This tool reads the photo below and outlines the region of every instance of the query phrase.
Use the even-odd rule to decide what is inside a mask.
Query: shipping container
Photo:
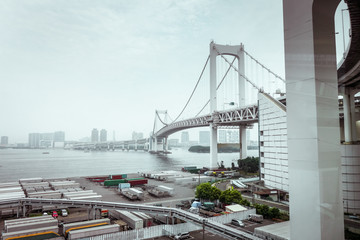
[[[117,210],[110,210],[109,212],[111,217],[115,218],[116,219],[120,219],[124,221],[133,229],[138,229],[143,228],[143,220],[135,215],[127,211]]]
[[[142,219],[143,219],[143,227],[149,227],[153,225],[153,218],[150,216],[142,212],[131,212],[135,215]]]
[[[118,188],[119,190],[129,188],[131,187],[130,183],[119,183]]]
[[[68,232],[74,230],[87,227],[91,227],[108,225],[110,224],[110,220],[111,219],[105,218],[101,219],[87,221],[79,222],[64,224],[63,225],[63,235],[66,236]]]
[[[43,182],[43,178],[26,178],[22,179],[19,179],[19,183],[21,184],[26,183],[32,183]]]
[[[120,230],[120,226],[116,224],[111,225],[101,226],[87,228],[75,230],[70,231],[67,236],[67,237],[68,240],[80,239],[87,239],[90,237],[94,236],[107,234],[119,232]]]
[[[74,197],[76,196],[70,198],[70,200],[98,200],[103,197],[101,196],[103,195],[90,195],[92,196],[88,195],[90,196],[82,196],[76,197],[78,196]]]
[[[34,221],[32,222],[40,221],[44,221],[54,219],[50,216],[46,215],[47,216],[43,216],[23,218],[14,219],[6,220],[4,222],[4,227],[6,228],[7,225],[20,224],[24,223],[25,222]]]
[[[130,200],[134,200],[138,199],[138,196],[134,194],[134,193],[130,191],[130,188],[124,188],[126,189],[121,189],[120,192],[122,195],[130,199]]]
[[[125,179],[117,179],[115,180],[105,180],[104,182],[104,186],[117,186],[121,183],[125,183],[128,181]]]
[[[147,184],[148,182],[148,180],[146,179],[141,179],[137,180],[128,180],[128,183],[130,183],[131,187],[141,185]]]
[[[50,227],[31,229],[21,231],[5,233],[2,233],[2,240],[6,240],[10,238],[13,239],[29,236],[40,236],[44,233],[52,233],[57,234],[58,232],[58,228],[57,226],[55,227]]]
[[[118,174],[116,175],[111,175],[110,174],[109,179],[113,180],[120,179],[126,179],[127,178],[127,174]]]
[[[172,195],[174,195],[174,188],[167,187],[167,186],[160,185],[156,187],[157,189],[166,193],[171,196]]]
[[[197,167],[195,166],[188,166],[183,168],[182,167],[182,171],[187,171],[197,169]]]
[[[6,225],[5,230],[6,228],[6,232],[14,232],[23,231],[31,229],[42,228],[53,227],[57,227],[58,225],[58,221],[59,220],[51,218],[53,219],[48,219],[41,221],[32,221],[30,220],[26,222],[15,224],[10,224]]]
[[[17,182],[8,182],[6,183],[0,183],[0,188],[17,187],[18,187],[21,185]]]

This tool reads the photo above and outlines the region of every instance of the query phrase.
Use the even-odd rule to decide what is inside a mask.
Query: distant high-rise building
[[[100,132],[100,142],[106,142],[107,140],[107,131],[104,129],[103,128]]]
[[[144,139],[143,138],[143,133],[141,132],[137,132],[133,131],[132,136],[132,140]]]
[[[219,143],[227,143],[227,135],[226,130],[219,130]]]
[[[40,146],[40,133],[30,133],[29,136],[29,147],[32,148],[39,148]]]
[[[239,141],[239,131],[229,130],[228,133],[228,142],[231,143],[238,143]]]
[[[200,145],[209,146],[210,144],[210,131],[200,131],[199,134],[199,143]]]
[[[91,142],[98,142],[99,140],[99,133],[97,129],[95,127],[92,131],[91,136]]]
[[[1,145],[8,145],[8,136],[2,136],[1,139]]]
[[[181,135],[181,143],[184,144],[189,144],[189,133],[187,131],[183,131]]]
[[[54,132],[54,142],[65,142],[65,132],[61,131],[58,131]]]
[[[168,145],[172,147],[180,146],[179,145],[179,139],[169,139],[168,141]]]

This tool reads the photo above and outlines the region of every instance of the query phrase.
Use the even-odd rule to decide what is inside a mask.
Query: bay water
[[[172,154],[162,155],[152,154],[142,151],[96,151],[88,152],[72,150],[56,149],[0,149],[0,182],[7,182],[16,181],[22,178],[33,178],[37,177],[48,178],[58,178],[88,176],[130,173],[135,173],[145,171],[178,170],[185,166],[195,166],[200,168],[209,166],[210,158],[210,153],[191,153],[186,149],[176,148],[171,150]],[[218,153],[218,161],[224,161],[225,167],[230,167],[233,161],[237,167],[236,159],[239,159],[239,153]],[[258,150],[248,150],[248,156],[258,156]],[[48,155],[43,153],[48,151]]]

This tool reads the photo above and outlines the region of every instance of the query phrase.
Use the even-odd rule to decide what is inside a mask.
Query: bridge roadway
[[[167,215],[173,217],[205,227],[206,230],[226,237],[232,239],[239,239],[250,240],[248,239],[260,240],[260,239],[248,233],[244,232],[214,221],[208,218],[204,218],[189,212],[180,209],[174,208],[158,207],[154,206],[131,204],[111,202],[74,200],[56,199],[25,198],[17,199],[2,201],[0,203],[1,208],[9,207],[22,208],[23,215],[26,211],[26,208],[29,207],[49,205],[54,205],[58,208],[77,207],[82,208],[86,208],[94,210],[99,209],[116,209],[130,211],[134,211]]]
[[[156,134],[159,139],[164,138],[178,131],[191,128],[209,126],[211,122],[215,122],[217,126],[229,126],[250,125],[258,121],[258,105],[251,105],[241,108],[230,109],[223,111],[219,111],[214,113],[175,122],[161,128]],[[145,139],[122,141],[109,142],[91,143],[79,143],[74,145],[74,149],[82,150],[87,149],[111,149],[136,150],[149,150],[148,148],[150,139],[146,138]],[[281,103],[283,108],[286,104],[286,98],[284,97],[280,99],[273,99],[270,95],[263,93],[271,98],[279,104]],[[355,104],[356,108],[360,108],[360,97],[355,97]],[[339,99],[339,110],[343,110],[343,103],[342,99]],[[339,118],[343,118],[343,113],[339,112]]]

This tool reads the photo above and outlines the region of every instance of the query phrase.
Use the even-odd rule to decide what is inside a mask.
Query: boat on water
[[[42,154],[49,154],[51,152],[42,152]]]

